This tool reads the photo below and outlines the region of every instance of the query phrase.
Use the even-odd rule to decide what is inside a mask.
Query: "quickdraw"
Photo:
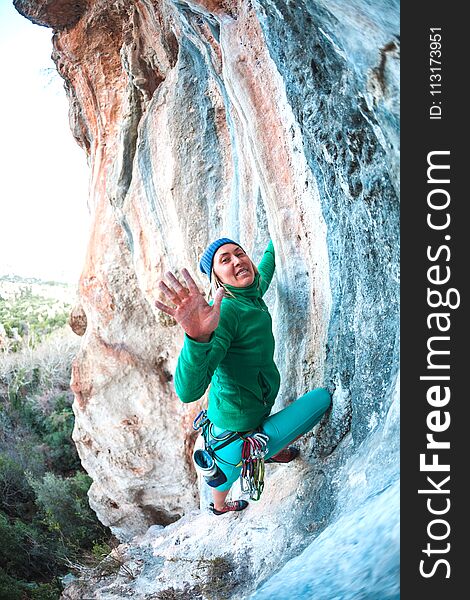
[[[240,475],[240,481],[242,492],[249,492],[251,499],[256,501],[260,499],[264,486],[264,477],[265,469],[264,458],[268,451],[267,443],[268,445],[269,437],[265,434],[257,432],[243,438],[244,442],[242,448],[242,469]]]

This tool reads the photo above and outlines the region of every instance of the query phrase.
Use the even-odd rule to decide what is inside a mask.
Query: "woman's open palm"
[[[158,284],[160,289],[171,302],[175,304],[175,308],[166,305],[159,301],[155,301],[156,307],[173,317],[181,326],[189,337],[202,342],[208,341],[212,332],[217,328],[220,316],[220,306],[224,293],[223,288],[219,288],[215,294],[213,306],[209,305],[193,280],[187,269],[182,269],[181,273],[186,281],[188,287],[184,287],[178,280],[172,272],[167,272],[166,275],[169,285],[162,281]]]

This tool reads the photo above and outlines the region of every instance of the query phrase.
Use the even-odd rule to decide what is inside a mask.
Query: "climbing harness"
[[[269,438],[266,434],[256,431],[240,433],[227,430],[216,436],[213,432],[213,425],[207,417],[206,411],[202,410],[193,421],[193,430],[200,430],[204,440],[205,450],[196,450],[193,454],[193,460],[196,467],[203,475],[207,483],[212,487],[217,487],[226,481],[226,477],[222,470],[217,466],[217,461],[235,467],[241,466],[240,481],[242,492],[249,492],[251,500],[259,500],[264,487],[264,458],[268,451],[268,445]],[[216,452],[238,439],[243,439],[242,454],[242,460],[237,464],[230,463],[217,456]]]

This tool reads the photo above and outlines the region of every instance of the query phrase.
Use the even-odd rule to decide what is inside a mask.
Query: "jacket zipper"
[[[270,394],[271,390],[269,384],[263,375],[261,371],[259,371],[258,378],[263,395],[263,403],[266,407],[267,406],[267,402],[266,397]]]

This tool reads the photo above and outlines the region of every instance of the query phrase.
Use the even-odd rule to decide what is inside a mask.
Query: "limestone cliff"
[[[353,599],[398,597],[398,258],[398,103],[399,41],[397,0],[146,0],[14,0],[18,10],[34,22],[53,28],[53,56],[68,93],[72,133],[87,155],[91,171],[89,201],[93,225],[80,283],[82,344],[73,366],[76,423],[73,436],[85,468],[93,479],[89,501],[101,520],[125,542],[122,549],[133,578],[112,577],[88,586],[87,598],[164,598],[173,589],[174,598],[267,598],[304,597]],[[301,460],[289,467],[270,465],[263,499],[243,513],[217,518],[198,507],[199,490],[191,464],[191,422],[202,403],[184,406],[174,394],[172,378],[183,335],[177,326],[152,307],[162,273],[186,266],[198,278],[197,261],[208,241],[223,235],[237,239],[257,261],[270,237],[274,240],[278,269],[267,298],[274,322],[276,358],[283,379],[277,410],[315,385],[327,385],[333,393],[333,409],[314,432],[303,439]],[[84,592],[71,585],[67,597]]]

